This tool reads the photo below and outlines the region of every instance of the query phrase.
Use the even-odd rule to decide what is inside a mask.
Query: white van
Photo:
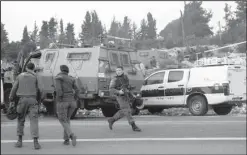
[[[225,115],[229,113],[234,105],[237,105],[241,103],[246,102],[246,69],[244,66],[228,65],[217,66],[206,66],[187,69],[177,69],[161,70],[153,73],[145,79],[143,86],[141,88],[141,94],[143,101],[143,107],[148,109],[152,113],[157,112],[161,112],[163,109],[173,107],[188,107],[190,111],[193,115],[205,115],[207,112],[210,105],[218,115]]]

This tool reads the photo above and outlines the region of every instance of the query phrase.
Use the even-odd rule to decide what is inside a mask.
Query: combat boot
[[[70,144],[69,139],[66,139],[63,144],[65,145],[69,145]]]
[[[22,136],[19,136],[18,140],[15,144],[15,147],[20,148],[22,147]]]
[[[137,126],[136,125],[134,121],[132,124],[131,122],[132,130],[134,131],[141,132],[141,129]]]
[[[115,121],[114,118],[109,118],[108,121],[110,130],[112,130],[113,125]]]
[[[75,146],[76,146],[76,136],[72,133],[70,136],[70,137],[72,141],[72,145]]]
[[[40,144],[38,143],[38,139],[36,138],[34,138],[34,149],[36,149],[36,150],[41,148]]]

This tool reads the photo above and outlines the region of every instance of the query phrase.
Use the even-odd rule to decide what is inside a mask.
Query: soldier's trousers
[[[132,116],[130,104],[128,99],[124,97],[118,97],[116,98],[119,105],[120,109],[112,118],[115,120],[113,121],[116,121],[124,117],[126,117],[129,123],[130,124],[134,123],[134,120]]]
[[[32,138],[38,138],[39,136],[38,119],[38,103],[35,97],[21,97],[19,100],[17,107],[17,111],[18,115],[17,120],[18,121],[17,126],[17,135],[19,136],[23,136],[24,134],[24,130],[25,118],[28,113],[30,120],[30,129]]]
[[[64,140],[70,139],[69,138],[69,137],[72,133],[72,131],[70,125],[70,119],[72,115],[76,108],[76,101],[65,101],[67,102],[61,101],[63,102],[58,102],[57,105],[57,114],[59,122],[60,122],[64,129],[64,138],[63,136]]]

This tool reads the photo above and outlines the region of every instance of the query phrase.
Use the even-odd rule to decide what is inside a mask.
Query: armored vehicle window
[[[85,53],[69,53],[67,57],[69,59],[76,59],[85,60],[89,60],[90,58],[91,53],[87,52]]]
[[[121,57],[121,61],[123,65],[129,65],[129,59],[127,54],[122,54],[120,55]]]
[[[180,81],[183,79],[184,72],[182,71],[171,71],[169,72],[168,83]]]
[[[45,69],[50,69],[51,66],[55,56],[55,53],[47,53],[45,59]]]
[[[114,65],[120,65],[120,64],[117,53],[112,53],[111,56],[112,54],[112,59],[111,63]]]
[[[47,53],[46,55],[45,62],[51,61],[52,62],[54,58],[55,54],[56,53]]]
[[[163,59],[167,59],[167,53],[161,53],[160,52],[159,57]]]
[[[99,63],[99,73],[106,73],[107,69],[109,69],[109,65],[108,61],[106,61],[100,60]]]
[[[82,68],[83,61],[91,59],[90,58],[91,53],[87,53],[89,52],[85,53],[69,53],[67,56],[67,60],[68,58],[69,63],[71,63],[71,65],[72,65],[74,69],[79,70]]]
[[[147,85],[158,84],[162,84],[164,79],[165,72],[160,72],[158,73],[157,73],[153,75],[147,79]]]
[[[144,57],[148,57],[149,55],[149,53],[147,52],[141,52],[140,51],[139,56]]]

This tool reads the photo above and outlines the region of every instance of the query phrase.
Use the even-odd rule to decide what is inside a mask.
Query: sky
[[[81,26],[87,11],[91,11],[96,10],[99,18],[109,31],[111,22],[114,16],[117,21],[123,22],[124,16],[128,16],[131,20],[131,21],[136,23],[138,28],[140,27],[140,23],[143,18],[147,19],[147,13],[150,12],[156,20],[157,34],[170,22],[180,17],[180,10],[184,11],[183,10],[184,6],[184,1],[1,1],[1,23],[5,24],[5,28],[8,33],[8,37],[10,41],[19,41],[21,40],[24,27],[26,26],[28,27],[28,31],[32,31],[34,28],[34,22],[36,21],[39,31],[43,20],[49,21],[50,17],[55,17],[59,22],[62,17],[64,24],[65,28],[68,22],[69,22],[74,24],[76,37],[77,39],[81,30]],[[224,9],[225,3],[228,3],[234,11],[236,7],[235,1],[204,1],[202,5],[206,10],[212,10],[213,16],[209,24],[213,28],[213,32],[215,32],[219,29],[218,22],[220,22],[223,27],[225,23],[223,18],[224,14]]]

